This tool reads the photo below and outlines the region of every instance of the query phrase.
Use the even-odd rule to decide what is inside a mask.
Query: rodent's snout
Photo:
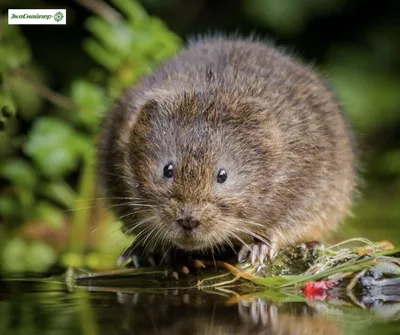
[[[222,243],[228,238],[227,234],[222,227],[215,229],[212,228],[218,223],[217,210],[213,203],[206,201],[202,202],[182,201],[181,199],[171,198],[169,206],[165,208],[164,216],[161,221],[165,222],[166,236],[174,245],[181,249],[188,250],[202,250],[207,249]]]
[[[199,218],[195,217],[192,215],[185,215],[183,216],[178,216],[176,220],[176,221],[185,231],[189,233],[200,225],[200,221]]]

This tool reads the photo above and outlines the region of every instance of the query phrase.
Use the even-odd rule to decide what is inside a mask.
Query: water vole
[[[126,232],[137,235],[137,244],[151,250],[159,246],[175,246],[184,250],[205,250],[241,244],[240,259],[250,253],[253,261],[274,255],[277,249],[309,238],[318,239],[326,232],[334,229],[348,212],[356,182],[355,171],[355,159],[349,130],[336,99],[313,70],[273,47],[262,42],[239,38],[231,39],[216,37],[195,42],[126,92],[122,99],[108,115],[100,138],[99,179],[109,203],[124,223]]]

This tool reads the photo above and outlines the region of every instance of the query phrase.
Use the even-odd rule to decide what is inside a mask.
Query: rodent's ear
[[[121,140],[124,142],[128,142],[131,131],[138,121],[138,118],[143,119],[150,119],[155,112],[160,109],[160,105],[169,105],[174,98],[172,93],[166,90],[158,89],[145,92],[139,92],[134,89],[130,89],[125,95],[119,104],[125,111],[125,118],[126,126],[130,131],[124,131]]]
[[[144,94],[138,91],[134,88],[130,88],[125,94],[120,101],[116,109],[121,109],[123,112],[125,123],[122,127],[126,129],[120,133],[122,134],[121,141],[127,143],[128,139],[129,141],[130,132],[133,128],[137,122],[139,115],[143,115],[143,112],[148,111],[155,108],[157,103],[149,94]]]
[[[131,97],[132,108],[135,110],[131,115],[128,121],[130,129],[135,125],[138,117],[142,118],[149,120],[156,112],[162,110],[161,106],[168,108],[167,106],[173,106],[175,101],[176,97],[174,93],[170,91],[162,89],[154,89],[141,94],[137,96],[134,101]]]
[[[137,123],[139,119],[143,122],[149,122],[152,116],[157,109],[158,105],[158,104],[155,100],[151,99],[145,101],[141,104],[137,106],[135,111],[129,115],[129,117],[127,121],[127,125],[129,130],[130,131],[125,133],[130,134]]]
[[[158,103],[156,100],[151,98],[151,99],[144,101],[138,108],[136,118],[137,119],[138,117],[143,118],[148,120],[151,116],[157,109],[159,104]]]

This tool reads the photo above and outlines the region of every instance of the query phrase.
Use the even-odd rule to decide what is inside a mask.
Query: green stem
[[[80,324],[82,329],[82,334],[87,335],[95,335],[99,334],[99,329],[97,321],[94,312],[93,308],[90,302],[90,296],[88,292],[82,291],[75,292],[75,296],[77,304],[77,308],[79,313],[80,319]]]
[[[93,150],[88,150],[84,157],[84,162],[80,177],[78,189],[78,200],[82,204],[82,208],[73,212],[70,239],[70,251],[73,253],[82,254],[84,251],[86,243],[86,239],[91,211],[91,203],[90,199],[92,198],[95,191],[95,184],[94,179],[95,177],[93,159]]]

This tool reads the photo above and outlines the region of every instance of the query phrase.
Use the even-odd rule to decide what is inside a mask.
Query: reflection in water
[[[117,288],[81,288],[69,293],[61,282],[0,281],[0,334],[86,334],[90,335],[105,334],[247,334],[310,334],[314,335],[325,334],[375,334],[379,330],[380,335],[398,333],[399,322],[395,321],[400,315],[399,293],[395,291],[385,295],[377,294],[377,299],[366,297],[358,299],[359,308],[340,300],[328,302],[318,301],[307,302],[300,299],[277,303],[273,303],[260,293],[258,297],[240,297],[228,292],[189,290],[153,290],[153,293],[137,293],[141,290]]]
[[[205,299],[200,296],[187,294],[173,296],[169,295],[158,295],[118,294],[119,300],[124,307],[124,313],[120,315],[124,320],[126,334],[300,334],[312,334],[316,335],[323,334],[344,334],[343,325],[335,319],[319,314],[311,307],[305,303],[286,303],[278,305],[270,304],[261,299],[254,299],[250,301],[242,301],[238,304],[230,305],[224,304],[224,300],[214,297]]]

